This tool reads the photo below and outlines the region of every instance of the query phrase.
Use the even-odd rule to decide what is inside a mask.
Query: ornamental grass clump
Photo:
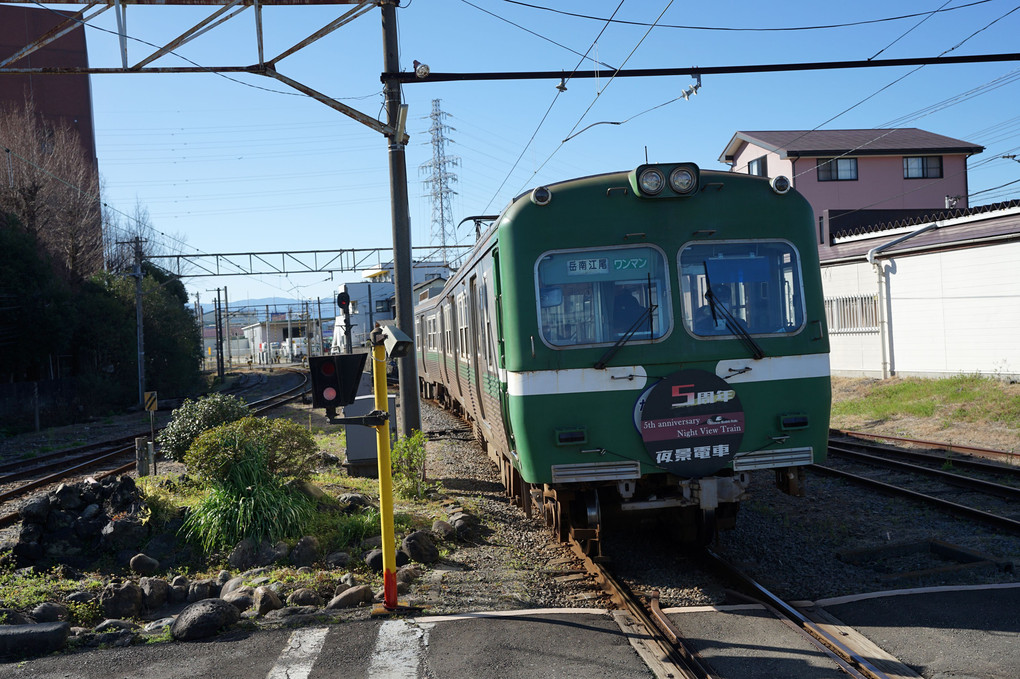
[[[426,459],[425,436],[421,431],[415,431],[412,436],[399,439],[393,447],[391,459],[393,472],[393,483],[398,494],[405,499],[423,499],[428,493],[437,488],[438,484],[431,483],[427,480],[425,466]]]
[[[225,471],[223,478],[210,482],[208,495],[191,511],[182,528],[185,539],[195,542],[207,553],[231,548],[246,537],[256,542],[300,537],[314,514],[315,504],[313,500],[296,489],[287,485],[285,479],[270,470],[267,451],[256,443],[249,442],[242,445],[239,456]]]
[[[232,467],[247,456],[249,448],[253,446],[264,452],[269,471],[278,476],[307,480],[314,470],[318,449],[313,437],[299,425],[288,420],[246,417],[205,432],[196,438],[189,448],[183,459],[190,472],[203,481],[216,482],[226,479]]]

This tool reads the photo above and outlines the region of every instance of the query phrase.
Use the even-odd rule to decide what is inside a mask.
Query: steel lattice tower
[[[430,117],[432,123],[429,129],[433,153],[431,159],[419,166],[419,174],[424,176],[421,183],[429,193],[432,205],[431,226],[431,243],[439,245],[444,263],[449,263],[447,247],[456,241],[456,235],[450,196],[457,194],[452,188],[458,177],[448,169],[460,164],[460,157],[446,155],[446,145],[450,140],[446,137],[446,133],[455,129],[445,124],[444,120],[447,114],[440,109],[440,99],[433,99]]]

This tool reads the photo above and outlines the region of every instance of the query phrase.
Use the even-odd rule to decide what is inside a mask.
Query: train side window
[[[654,340],[664,337],[671,330],[672,318],[665,253],[655,247],[643,246],[556,251],[543,254],[536,263],[537,309],[542,337],[546,344],[555,347],[586,346],[615,343],[625,336],[634,342]]]
[[[685,328],[696,337],[734,336],[732,324],[736,323],[752,335],[777,335],[797,333],[803,328],[805,315],[803,288],[798,252],[790,242],[777,240],[759,241],[720,241],[689,243],[679,253],[682,317]]]

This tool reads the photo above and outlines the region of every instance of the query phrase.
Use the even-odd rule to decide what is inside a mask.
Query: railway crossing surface
[[[548,609],[451,616],[371,619],[259,632],[230,632],[203,643],[167,643],[75,653],[0,664],[0,677],[63,679],[174,679],[215,677],[219,679],[319,679],[349,677],[376,679],[496,679],[597,676],[612,679],[661,676],[635,636],[617,614],[593,609]],[[902,673],[886,672],[889,677],[1002,679],[1020,676],[1020,588],[1019,584],[959,590],[916,590],[814,602],[815,614],[853,627],[877,647],[907,663]],[[819,651],[761,606],[752,604],[717,608],[671,609],[666,612],[720,677],[751,678],[825,679],[845,676]]]

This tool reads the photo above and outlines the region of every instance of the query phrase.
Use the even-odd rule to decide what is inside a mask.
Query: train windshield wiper
[[[650,304],[639,316],[630,327],[613,346],[608,349],[594,365],[595,369],[604,369],[609,361],[617,352],[639,329],[646,319],[650,320],[657,305]]]
[[[741,340],[750,351],[754,359],[760,359],[764,357],[765,353],[758,343],[754,340],[744,327],[730,312],[722,301],[712,292],[711,287],[708,287],[705,292],[705,298],[709,303],[713,316],[714,321],[717,317],[717,312],[723,319],[728,329]]]

